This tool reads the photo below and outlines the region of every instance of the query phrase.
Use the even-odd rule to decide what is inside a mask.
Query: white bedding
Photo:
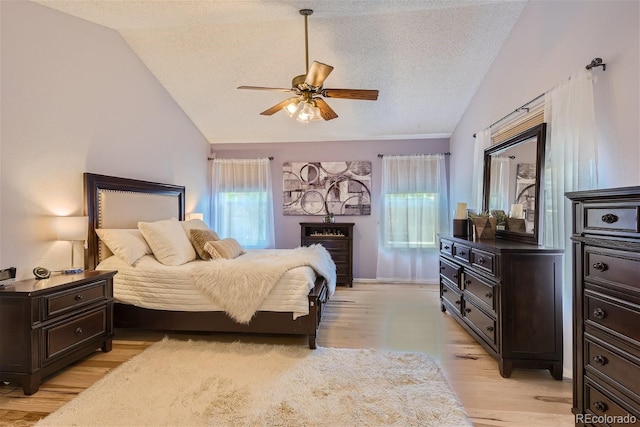
[[[167,266],[160,263],[151,255],[144,255],[132,267],[114,255],[99,263],[96,269],[119,271],[114,278],[114,299],[119,302],[150,309],[177,311],[222,311],[221,307],[215,303],[193,284],[193,272],[214,261],[196,260],[180,266]],[[305,266],[292,269],[286,272],[277,283],[259,307],[259,311],[293,312],[293,319],[308,314],[308,293],[313,288],[316,276],[313,268]],[[262,250],[250,251],[244,256],[253,257],[264,251],[273,251],[275,250]]]

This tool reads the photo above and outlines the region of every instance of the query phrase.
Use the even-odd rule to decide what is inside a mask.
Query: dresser
[[[555,379],[562,380],[563,344],[562,315],[562,267],[563,251],[504,239],[478,240],[447,236],[440,236],[440,294],[442,311],[447,312],[498,361],[499,373],[507,379],[515,368],[548,369]]]
[[[111,351],[113,331],[113,278],[115,271],[89,271],[71,275],[57,275],[47,279],[18,281],[0,291],[0,380],[20,383],[25,394],[30,395],[37,391],[44,377],[90,354],[100,347],[105,352]]]
[[[314,244],[320,244],[327,249],[336,265],[337,275],[337,284],[353,287],[353,241],[354,223],[300,223],[301,229],[301,246],[308,246]]]
[[[574,386],[573,411],[578,425],[636,424],[640,419],[640,186],[566,193],[572,204],[573,226],[572,233],[574,282],[573,287],[573,310],[574,350],[573,365]]]

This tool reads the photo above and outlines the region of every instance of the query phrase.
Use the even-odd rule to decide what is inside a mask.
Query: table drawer
[[[70,319],[63,323],[44,328],[45,348],[45,363],[50,359],[91,339],[102,336],[106,336],[107,332],[107,311],[106,306],[98,310],[86,313]]]
[[[461,267],[455,264],[446,261],[440,258],[440,274],[448,279],[452,282],[459,288],[460,286]]]
[[[471,256],[470,260],[473,266],[477,267],[495,276],[496,274],[496,265],[495,254],[487,252],[482,251],[477,249],[472,249]]]
[[[640,207],[632,205],[628,206],[619,205],[617,206],[610,206],[594,205],[584,204],[584,230],[588,232],[600,230],[635,234],[640,233],[640,219],[639,214]]]
[[[491,345],[495,347],[496,337],[496,321],[467,300],[464,300],[463,316],[474,326],[477,331],[481,332]]]
[[[101,280],[70,290],[51,294],[44,297],[45,307],[45,319],[47,319],[68,312],[75,310],[81,307],[98,301],[107,299],[107,286],[106,281]]]
[[[496,305],[495,302],[496,292],[495,290],[496,284],[483,280],[466,271],[465,270],[464,282],[465,296],[467,292],[471,294],[479,300],[486,304],[491,310],[495,310]]]
[[[620,285],[624,288],[633,288],[637,291],[640,291],[640,255],[635,253],[589,247],[585,247],[584,273],[585,279],[606,285],[611,284],[615,286]]]
[[[471,253],[471,249],[468,247],[463,245],[455,244],[454,243],[453,252],[454,258],[455,258],[462,261],[466,263],[470,262]]]
[[[638,325],[640,322],[640,307],[630,303],[624,303],[594,292],[585,291],[585,306],[584,318],[586,325],[591,325],[615,334],[626,340],[632,340],[634,345],[640,345],[640,329]]]
[[[584,361],[587,371],[594,371],[604,375],[634,393],[636,398],[640,399],[640,360],[636,357],[628,353],[616,350],[626,356],[624,357],[607,348],[609,346],[600,345],[592,341],[587,337],[585,341],[585,348]]]

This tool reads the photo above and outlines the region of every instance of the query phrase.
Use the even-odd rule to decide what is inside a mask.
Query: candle
[[[467,204],[465,203],[457,203],[457,205],[455,213],[455,219],[467,219]]]
[[[514,218],[521,219],[524,217],[523,214],[523,205],[521,204],[512,204],[511,207],[511,217]]]

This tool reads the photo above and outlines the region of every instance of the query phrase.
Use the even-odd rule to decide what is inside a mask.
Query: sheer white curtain
[[[509,188],[510,178],[510,160],[508,157],[498,156],[492,156],[491,160],[490,177],[490,182],[491,184],[489,190],[490,197],[489,202],[489,210],[503,210],[506,214],[509,210],[510,206]],[[515,198],[511,197],[511,201]]]
[[[472,199],[469,208],[474,209],[479,213],[483,207],[483,194],[484,172],[484,150],[491,146],[491,129],[489,128],[476,132],[474,148],[472,187]]]
[[[269,159],[264,158],[258,159],[214,159],[212,167],[212,196],[211,194],[213,228],[222,238],[227,237],[235,238],[245,248],[274,248],[274,224],[271,175]]]
[[[380,232],[378,247],[377,279],[391,281],[400,280],[404,281],[437,282],[439,273],[438,264],[438,233],[448,232],[450,228],[447,189],[445,155],[412,155],[410,156],[387,156],[383,157]]]
[[[572,321],[572,262],[570,237],[571,231],[571,204],[565,197],[565,192],[597,188],[597,148],[593,84],[591,71],[582,70],[578,75],[572,76],[570,80],[559,85],[545,94],[545,121],[548,125],[545,154],[545,174],[544,178],[545,194],[544,243],[549,246],[565,249],[563,276],[563,296],[564,364],[565,370],[571,371],[573,350],[571,345]]]

